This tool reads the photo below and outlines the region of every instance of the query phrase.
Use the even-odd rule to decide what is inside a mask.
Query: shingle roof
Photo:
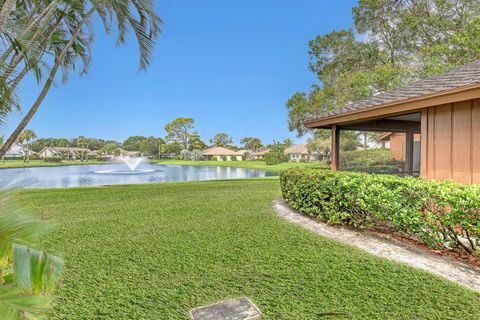
[[[284,152],[286,154],[296,154],[307,153],[307,148],[306,144],[299,144],[295,145],[292,145],[294,146],[285,149]]]
[[[256,153],[257,156],[264,156],[272,150],[270,149],[265,149]]]
[[[233,156],[237,155],[237,152],[234,151],[226,148],[220,147],[213,147],[203,151],[202,154],[206,156]]]
[[[322,114],[311,119],[311,121],[323,119],[351,112],[358,111],[385,104],[391,104],[440,92],[454,89],[469,85],[480,84],[480,60],[474,62],[452,70],[420,80],[403,87],[398,88],[392,91],[381,93],[359,102],[350,104],[343,108]]]

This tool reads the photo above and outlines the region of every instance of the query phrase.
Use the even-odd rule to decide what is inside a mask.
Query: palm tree
[[[87,138],[82,136],[77,139],[77,144],[80,148],[84,149],[88,149],[88,144],[89,146],[90,140]],[[83,150],[82,149],[81,154],[82,161],[88,162],[88,152],[87,150]]]
[[[23,131],[18,135],[16,141],[20,146],[21,144],[23,157],[24,162],[26,162],[26,155],[25,144],[26,136]]]
[[[90,45],[93,40],[91,26],[87,27],[87,23],[95,12],[100,18],[108,32],[111,28],[111,21],[116,21],[118,36],[117,41],[120,45],[126,42],[126,34],[129,29],[133,30],[139,46],[140,56],[140,69],[145,70],[151,62],[151,54],[160,31],[161,20],[155,12],[153,0],[127,0],[123,1],[113,0],[97,0],[75,1],[58,0],[48,1],[13,1],[16,11],[11,8],[12,0],[3,2],[0,12],[0,44],[5,43],[4,51],[0,46],[0,120],[4,119],[14,107],[19,107],[15,94],[15,90],[24,77],[30,73],[36,76],[38,81],[42,84],[43,74],[43,69],[39,67],[54,61],[37,98],[16,128],[0,149],[0,155],[4,155],[28,124],[37,111],[51,87],[59,70],[62,70],[64,82],[70,70],[77,69],[77,60],[80,59],[82,64],[81,73],[85,73],[91,60]]]
[[[25,141],[26,145],[26,150],[25,148],[26,156],[26,161],[28,164],[29,160],[29,151],[30,153],[29,146],[30,142],[36,139],[37,138],[36,133],[32,130],[25,129],[27,130],[23,130],[22,133],[24,136]]]

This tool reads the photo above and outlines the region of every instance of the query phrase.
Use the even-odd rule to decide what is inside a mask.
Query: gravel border
[[[480,292],[480,269],[455,260],[449,257],[437,255],[433,253],[425,251],[413,245],[393,239],[386,239],[367,233],[329,225],[321,222],[317,222],[310,218],[289,207],[283,200],[279,199],[274,201],[273,207],[278,215],[288,221],[320,235],[361,249],[378,256],[399,262],[434,274],[448,279],[461,285]]]

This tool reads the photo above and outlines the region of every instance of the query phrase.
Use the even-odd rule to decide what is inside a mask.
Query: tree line
[[[166,125],[164,129],[167,133],[165,137],[144,136],[138,135],[128,137],[125,141],[121,142],[96,138],[90,138],[83,136],[71,139],[63,138],[37,138],[36,133],[32,130],[26,129],[22,131],[16,141],[23,148],[26,161],[28,161],[29,150],[39,153],[46,147],[83,148],[97,151],[98,155],[120,155],[122,150],[129,151],[137,151],[146,156],[159,157],[163,155],[173,155],[178,156],[184,151],[203,150],[210,147],[222,147],[234,150],[244,149],[256,152],[275,146],[281,145],[285,148],[294,145],[290,139],[286,139],[281,142],[275,142],[264,145],[260,138],[246,136],[240,140],[240,146],[235,145],[231,136],[226,133],[219,133],[215,135],[206,143],[202,141],[198,133],[195,128],[195,122],[193,118],[177,118]],[[0,145],[3,144],[3,136],[0,140]]]
[[[322,113],[343,107],[350,103],[359,101],[378,93],[388,91],[415,81],[480,59],[480,0],[359,0],[357,6],[352,9],[353,26],[349,29],[335,30],[327,34],[317,36],[308,43],[310,60],[309,70],[315,74],[318,80],[307,92],[295,92],[287,102],[289,130],[297,133],[299,137],[307,133],[307,129],[303,125],[304,121]],[[311,140],[312,146],[328,143],[330,133],[316,133]]]

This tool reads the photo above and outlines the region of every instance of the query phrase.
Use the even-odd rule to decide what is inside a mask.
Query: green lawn
[[[234,297],[248,296],[256,303],[264,314],[263,319],[279,320],[318,319],[324,312],[344,312],[350,316],[334,316],[327,319],[476,319],[480,312],[480,294],[420,271],[379,258],[308,232],[277,217],[271,208],[272,200],[279,196],[278,180],[272,179],[152,184],[148,185],[38,190],[23,191],[22,195],[32,206],[56,217],[60,226],[45,240],[45,246],[55,253],[60,253],[66,260],[65,280],[51,312],[51,319],[189,319],[188,313],[191,308]]]
[[[5,160],[4,164],[0,159],[0,169],[16,168],[37,167],[63,166],[68,165],[83,165],[102,164],[107,163],[103,161],[89,160],[88,162],[72,161],[64,161],[60,163],[48,162],[41,160],[31,160],[27,163],[20,159],[21,160]]]
[[[325,164],[321,163],[305,163],[289,162],[283,163],[276,165],[266,165],[265,161],[256,160],[250,161],[199,161],[177,160],[152,160],[152,163],[166,164],[177,165],[194,165],[221,166],[236,167],[266,170],[274,172],[279,172],[286,169],[300,166],[305,167],[325,167]]]

